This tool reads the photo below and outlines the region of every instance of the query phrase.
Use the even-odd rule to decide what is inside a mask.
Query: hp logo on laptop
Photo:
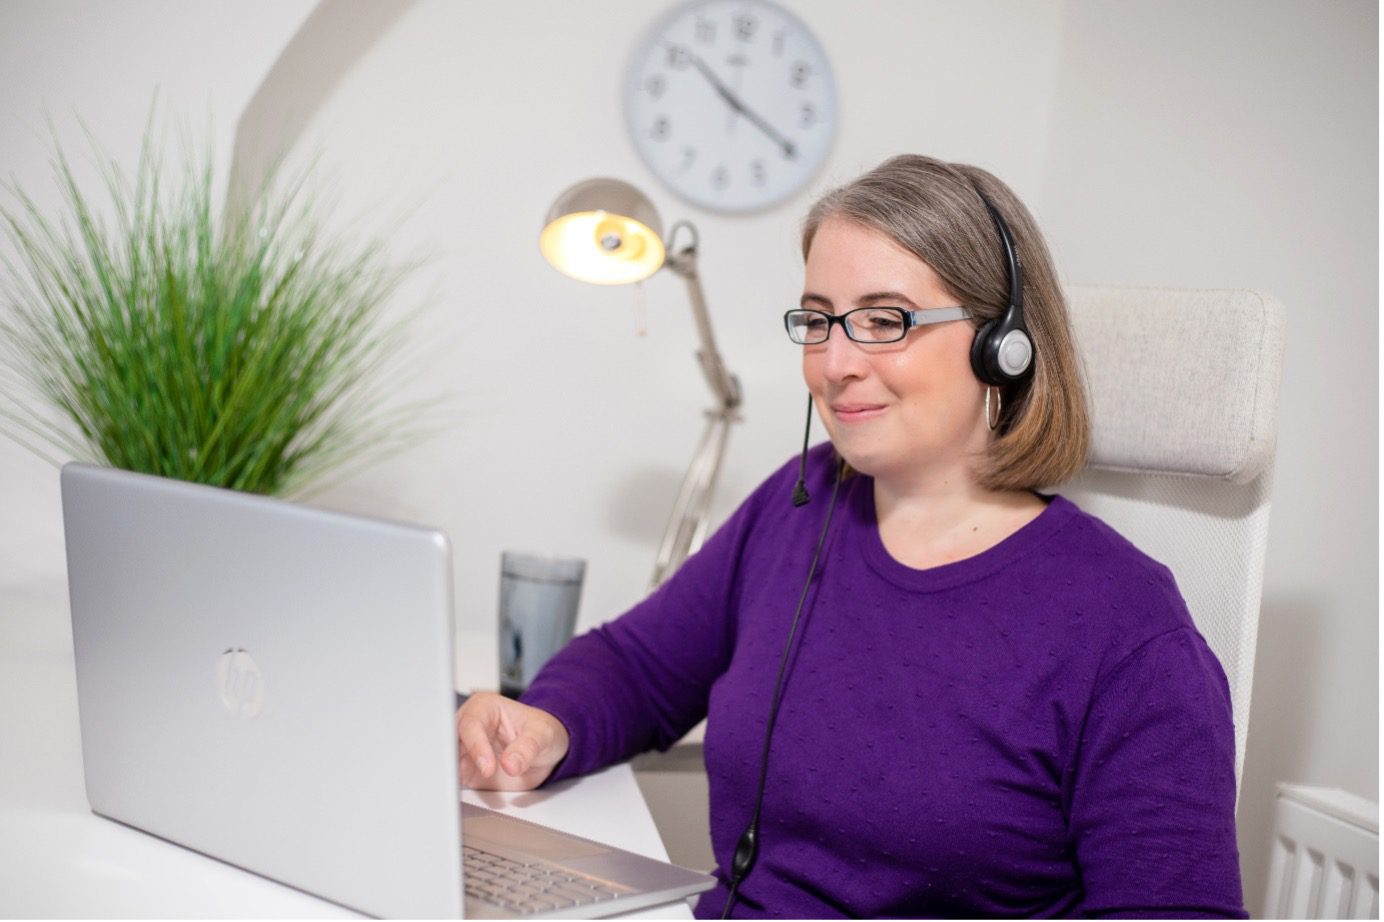
[[[231,715],[238,718],[250,719],[259,715],[264,706],[264,681],[259,667],[244,648],[227,649],[220,657],[217,670],[221,701]]]

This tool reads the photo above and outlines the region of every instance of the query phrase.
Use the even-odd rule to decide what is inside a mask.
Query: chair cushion
[[[1082,358],[1092,416],[1091,468],[1200,476],[1248,484],[1267,466],[1273,454],[1285,321],[1284,307],[1269,295],[1253,290],[1194,290],[1074,286],[1066,288],[1078,350]]]

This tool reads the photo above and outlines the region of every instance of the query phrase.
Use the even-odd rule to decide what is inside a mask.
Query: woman
[[[705,715],[712,838],[722,884],[699,901],[697,915],[842,916],[1243,916],[1234,827],[1234,742],[1227,682],[1185,608],[1170,572],[1063,498],[1034,492],[1076,474],[1085,461],[1088,419],[1063,299],[1035,222],[1006,186],[975,167],[904,155],[819,200],[804,226],[805,283],[800,309],[786,315],[790,336],[802,345],[804,378],[832,440],[772,475],[672,580],[621,618],[578,638],[541,672],[520,703],[477,695],[458,714],[463,783],[477,787],[528,788],[671,744]],[[1019,318],[1033,349],[1004,347],[1008,370],[972,351]],[[790,500],[799,471],[812,501],[799,508]]]

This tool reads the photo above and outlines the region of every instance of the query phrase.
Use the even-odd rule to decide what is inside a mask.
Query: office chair
[[[1235,731],[1237,790],[1244,759],[1269,516],[1285,316],[1281,303],[1258,291],[1088,287],[1067,288],[1076,345],[1083,361],[1092,421],[1092,451],[1087,470],[1059,490],[1083,509],[1105,520],[1144,552],[1171,568],[1196,624],[1226,671],[1232,700]]]

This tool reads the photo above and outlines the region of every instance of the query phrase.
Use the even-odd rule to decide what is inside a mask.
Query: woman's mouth
[[[862,422],[881,415],[886,409],[885,405],[852,403],[832,404],[831,408],[834,416],[843,423],[849,423]]]

